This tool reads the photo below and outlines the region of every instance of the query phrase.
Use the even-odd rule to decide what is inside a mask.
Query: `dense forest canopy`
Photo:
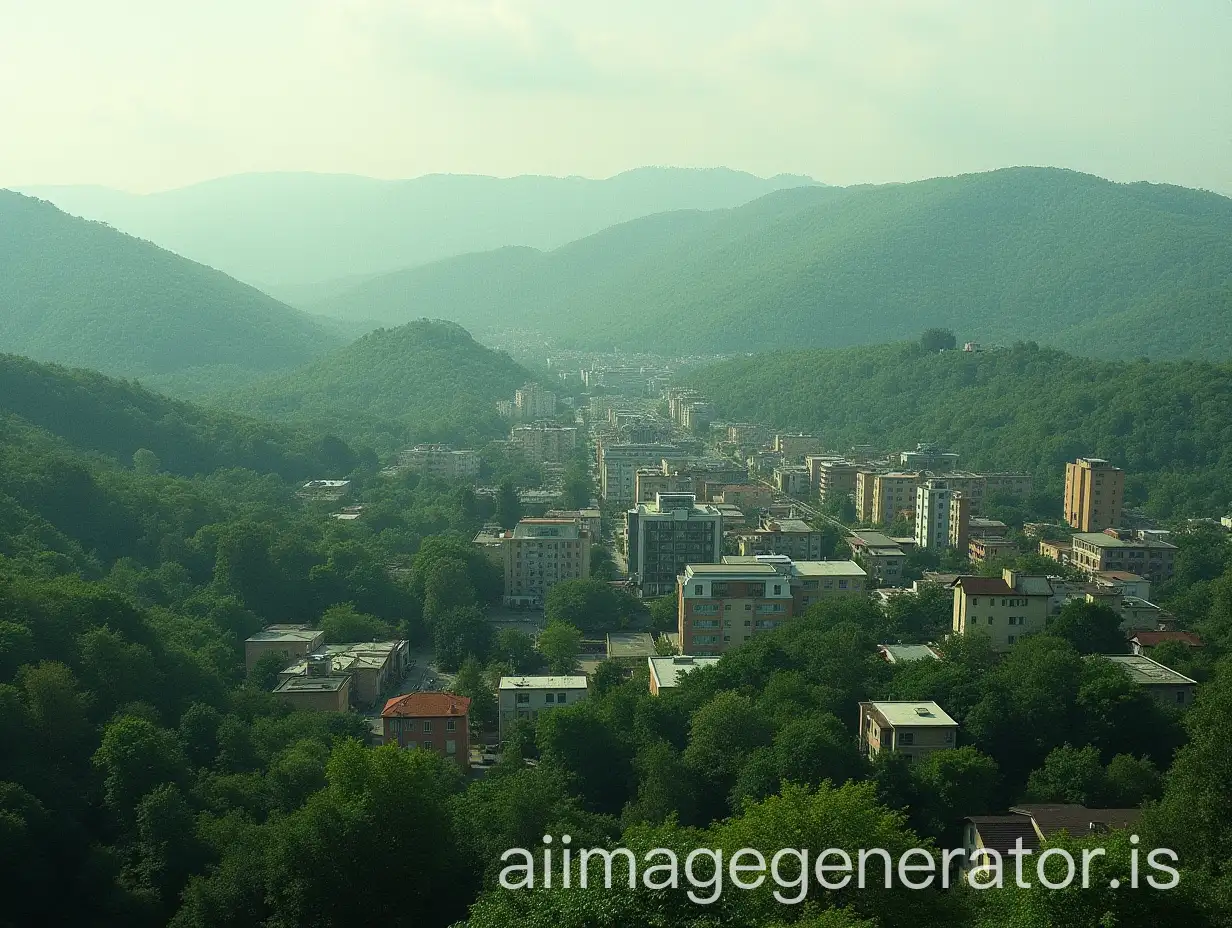
[[[1232,201],[1216,194],[1163,185],[1114,183],[1068,170],[1015,168],[904,184],[783,190],[729,211],[658,215],[626,223],[545,254],[524,248],[473,255],[375,278],[315,305],[320,312],[390,322],[431,314],[480,330],[517,318],[519,326],[551,334],[567,344],[604,348],[652,344],[666,332],[686,332],[692,350],[727,352],[798,346],[840,347],[912,336],[930,325],[950,327],[964,340],[991,342],[1029,339],[1101,357],[1226,357],[1232,348]]]
[[[232,377],[302,364],[340,340],[311,318],[228,276],[100,224],[72,217],[39,200],[0,189],[0,350],[130,376],[165,375],[191,369],[225,368]]]
[[[523,176],[506,178],[456,174],[435,174],[407,180],[385,180],[360,176],[295,173],[249,174],[220,178],[174,190],[142,195],[94,187],[47,187],[28,190],[71,213],[100,221],[223,271],[292,302],[319,299],[321,292],[356,282],[353,278],[394,270],[465,253],[512,245],[552,248],[622,221],[667,210],[728,208],[781,188],[812,183],[809,178],[787,175],[766,179],[723,168],[703,170],[647,167],[600,180],[580,177]]]
[[[783,429],[800,429],[821,436],[827,447],[841,451],[860,442],[887,449],[912,447],[919,441],[936,441],[959,453],[964,469],[1029,470],[1059,501],[1065,462],[1082,455],[1105,457],[1128,472],[1127,500],[1162,516],[1221,516],[1232,503],[1232,366],[1194,361],[1092,361],[1026,342],[1003,350],[930,352],[913,342],[865,348],[781,352],[731,360],[690,372],[685,382],[706,395],[725,419],[762,422]]]
[[[323,423],[345,437],[359,436],[390,448],[414,440],[447,440],[464,437],[474,441],[506,433],[509,425],[496,414],[496,400],[513,398],[515,390],[535,378],[507,355],[478,345],[465,330],[453,323],[421,320],[393,329],[380,329],[296,371],[267,378],[237,392],[220,395],[217,404],[275,420]]]

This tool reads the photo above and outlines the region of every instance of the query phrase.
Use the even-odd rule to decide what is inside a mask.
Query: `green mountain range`
[[[462,328],[453,323],[421,320],[393,329],[380,329],[293,372],[273,376],[216,398],[218,404],[269,419],[290,422],[310,422],[349,438],[358,437],[386,448],[417,440],[472,440],[494,437],[508,429],[494,407],[498,399],[511,399],[516,389],[535,377],[505,354],[480,345]]]
[[[667,333],[693,351],[738,352],[796,346],[838,347],[911,337],[929,326],[949,326],[964,340],[992,343],[1031,339],[1092,355],[1223,358],[1232,352],[1232,201],[1217,194],[1163,185],[1122,184],[1059,169],[1017,168],[885,186],[797,188],[778,192],[726,211],[669,213],[631,221],[546,253],[524,248],[468,255],[372,279],[310,306],[315,312],[391,323],[422,315],[452,319],[474,330],[516,327],[553,335],[562,346],[629,347],[659,342]]]
[[[724,419],[761,422],[782,429],[799,429],[820,436],[827,448],[839,451],[866,442],[883,449],[910,448],[920,441],[935,441],[960,454],[961,468],[1028,472],[1036,475],[1036,490],[1053,498],[1059,516],[1065,462],[1085,454],[1105,458],[1128,471],[1126,502],[1145,506],[1156,515],[1222,517],[1232,506],[1232,365],[1190,361],[1093,360],[1026,343],[1002,350],[932,352],[916,342],[844,349],[777,352],[726,361],[689,372],[683,383],[704,392]]]
[[[99,187],[37,187],[25,191],[52,201],[70,213],[104,221],[124,231],[221,270],[292,302],[316,298],[356,282],[358,278],[460,254],[512,245],[553,248],[616,223],[665,210],[723,208],[739,205],[780,188],[814,183],[810,178],[784,175],[767,179],[728,169],[699,170],[650,167],[599,180],[578,177],[431,175],[409,180],[382,180],[360,176],[293,173],[251,174],[227,177],[161,193],[134,195]]]
[[[297,365],[342,342],[340,338],[305,315],[230,277],[99,223],[72,217],[44,201],[0,190],[0,350],[136,378],[224,370],[234,379]]]

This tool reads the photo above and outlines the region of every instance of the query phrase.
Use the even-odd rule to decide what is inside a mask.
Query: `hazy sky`
[[[0,0],[0,185],[98,183],[142,192],[245,171],[302,170],[408,177],[430,172],[525,173],[607,175],[638,165],[732,166],[761,174],[803,172],[830,183],[900,180],[1019,164],[1056,164],[1119,178],[1167,181],[1232,193],[1232,0],[902,0],[285,0]]]

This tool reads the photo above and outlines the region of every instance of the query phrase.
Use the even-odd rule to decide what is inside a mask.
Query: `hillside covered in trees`
[[[646,167],[605,178],[526,176],[504,178],[457,174],[435,174],[407,180],[388,180],[348,175],[269,173],[224,177],[178,189],[142,195],[94,187],[48,187],[29,190],[71,213],[105,222],[288,299],[319,297],[321,281],[331,290],[349,278],[386,272],[460,254],[512,245],[553,248],[622,221],[667,210],[729,208],[781,188],[813,183],[809,178],[786,175],[765,179],[734,170]]]
[[[231,379],[298,365],[340,342],[339,338],[299,312],[230,277],[98,223],[75,218],[42,201],[0,189],[0,350],[131,377],[225,370]]]
[[[496,413],[496,400],[511,399],[516,389],[534,378],[506,354],[479,345],[463,328],[448,322],[421,320],[397,328],[378,330],[295,371],[266,379],[217,399],[219,404],[278,421],[316,423],[345,436],[359,436],[386,446],[411,441],[492,438],[509,427]]]
[[[909,448],[919,441],[936,441],[959,453],[963,468],[1030,471],[1038,477],[1037,488],[1060,498],[1064,462],[1085,454],[1107,458],[1128,472],[1126,503],[1145,506],[1159,516],[1221,516],[1232,502],[1232,366],[1200,362],[1096,361],[1025,343],[994,352],[928,351],[915,342],[863,348],[782,352],[726,361],[691,372],[685,382],[709,397],[722,417],[802,430],[822,436],[827,447],[840,450],[861,442],[884,448]]]
[[[905,184],[840,188],[810,187],[779,191],[736,209],[706,213],[681,212],[637,219],[549,252],[505,248],[378,277],[311,305],[316,312],[389,323],[425,315],[449,318],[475,330],[511,324],[552,335],[563,345],[600,347],[650,345],[666,331],[686,333],[695,351],[737,352],[794,346],[841,347],[909,337],[929,326],[947,326],[965,340],[995,343],[1029,339],[1103,357],[1226,357],[1232,349],[1232,200],[1211,193],[1164,185],[1118,184],[1069,170],[1014,168]]]

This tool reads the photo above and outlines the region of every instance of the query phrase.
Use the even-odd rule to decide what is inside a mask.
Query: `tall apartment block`
[[[508,605],[540,607],[552,586],[561,581],[587,578],[590,573],[590,556],[591,536],[575,519],[524,519],[511,531],[481,532],[475,539],[475,544],[486,549],[494,561],[502,565],[504,574],[504,602]]]
[[[474,478],[478,476],[480,468],[480,458],[478,452],[473,450],[456,450],[444,445],[420,445],[401,451],[398,456],[398,466],[403,469],[449,480]]]
[[[609,502],[632,503],[636,501],[636,472],[641,468],[661,467],[664,461],[682,461],[688,458],[687,453],[674,445],[666,444],[609,444],[600,442],[598,452],[598,461],[601,497]]]
[[[660,493],[653,504],[642,503],[627,512],[627,541],[629,571],[636,574],[643,597],[655,597],[672,593],[676,588],[677,578],[688,564],[718,563],[722,556],[722,515],[716,507],[709,505],[698,505],[694,494],[664,494]]]
[[[1064,511],[1067,524],[1081,532],[1100,532],[1107,528],[1119,528],[1121,521],[1125,473],[1102,458],[1080,458],[1075,462],[1066,464]]]
[[[885,474],[878,474],[873,477],[871,521],[876,524],[890,525],[902,511],[914,511],[916,491],[921,482],[921,474],[913,472],[893,472]]]
[[[546,390],[536,384],[527,384],[515,392],[514,405],[514,411],[516,416],[523,421],[555,416],[556,412],[557,399],[555,393]]]
[[[860,466],[845,460],[830,460],[817,456],[810,456],[805,460],[810,468],[810,478],[822,502],[826,502],[854,494],[856,490],[857,477]]]
[[[915,525],[915,540],[918,547],[938,549],[948,546],[951,518],[951,511],[954,492],[945,479],[929,478],[916,488]]]
[[[571,458],[577,446],[577,428],[541,425],[516,426],[511,431],[510,440],[531,463],[565,462]]]

